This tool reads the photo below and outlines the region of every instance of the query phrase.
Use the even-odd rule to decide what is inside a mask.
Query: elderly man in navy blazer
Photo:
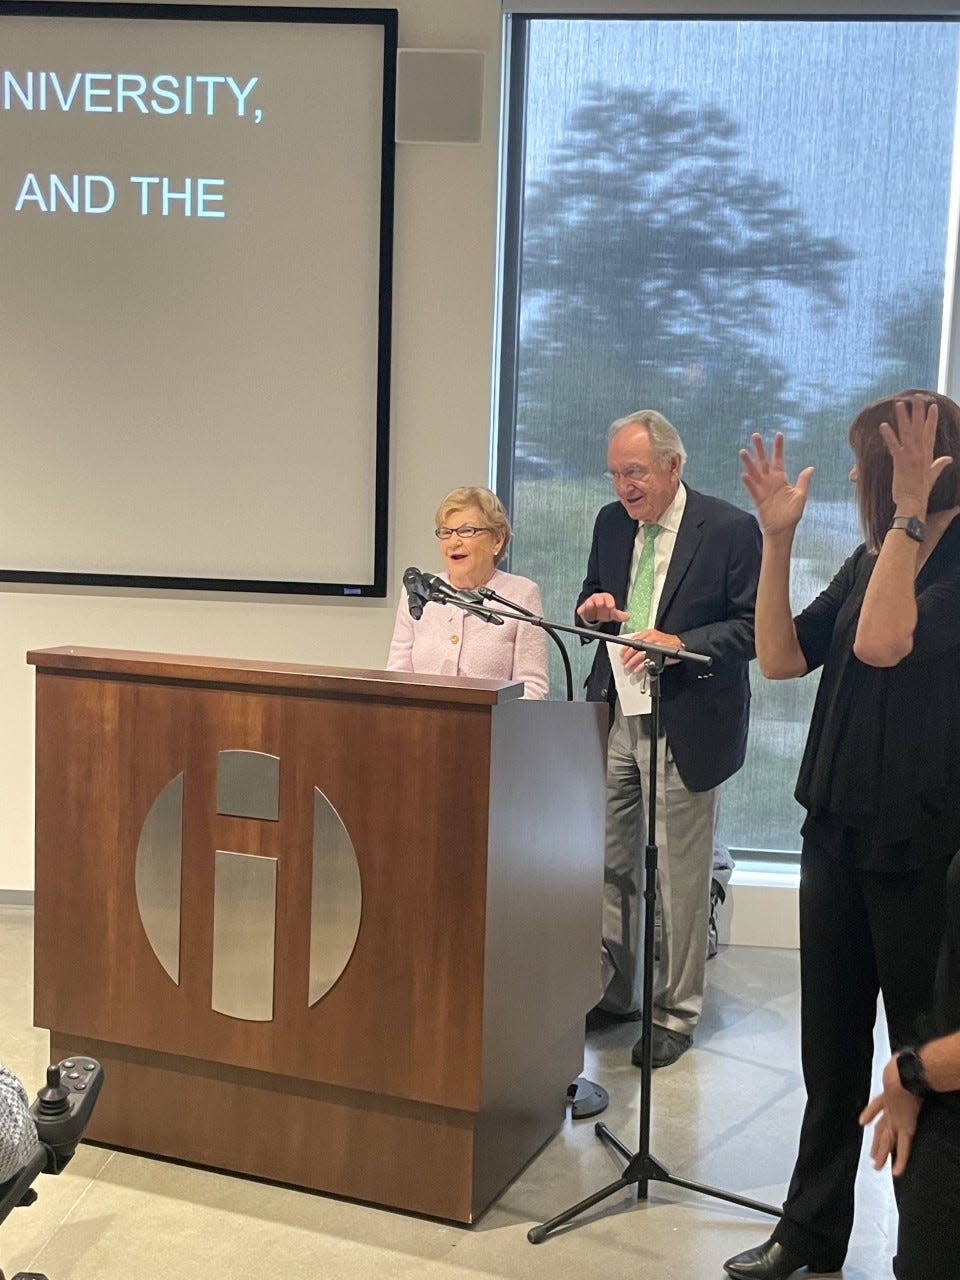
[[[652,1065],[667,1066],[689,1048],[702,1008],[714,834],[720,785],[743,765],[746,747],[750,696],[748,664],[754,653],[754,609],[762,540],[755,517],[732,505],[689,488],[681,479],[686,454],[677,430],[657,411],[643,410],[614,422],[609,431],[608,466],[618,499],[599,511],[577,613],[583,624],[710,656],[711,668],[669,659],[661,677],[658,819],[660,930],[659,960],[654,985]],[[638,1018],[642,992],[642,880],[646,825],[645,793],[649,766],[649,699],[641,651],[600,643],[587,686],[587,699],[610,701],[613,711],[608,750],[606,862],[603,918],[605,994],[597,1010],[616,1020]],[[633,1050],[633,1062],[641,1064],[641,1041]]]

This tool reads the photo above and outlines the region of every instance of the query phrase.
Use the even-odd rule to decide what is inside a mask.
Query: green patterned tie
[[[650,523],[643,526],[644,538],[628,603],[629,618],[623,627],[623,634],[630,634],[647,630],[651,623],[650,613],[654,587],[655,549],[655,540],[662,528],[659,524]]]

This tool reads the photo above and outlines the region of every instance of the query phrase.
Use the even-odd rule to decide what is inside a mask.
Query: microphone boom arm
[[[663,646],[650,642],[641,642],[628,636],[614,635],[595,628],[570,625],[544,619],[509,601],[504,600],[488,588],[480,588],[478,593],[508,606],[515,612],[505,612],[503,616],[519,618],[548,631],[552,630],[577,635],[583,638],[615,643],[635,650],[677,659],[708,667],[712,666],[712,657],[688,650],[682,646],[678,648]]]
[[[559,650],[564,670],[566,698],[568,702],[573,702],[573,683],[572,672],[569,655],[561,638],[553,626],[537,616],[534,612],[500,595],[488,587],[480,587],[477,592],[485,598],[494,600],[524,616],[530,623],[543,629]]]
[[[565,672],[567,701],[573,701],[572,676],[569,657],[558,632],[578,635],[582,638],[615,643],[650,655],[650,666],[659,670],[668,657],[706,667],[712,666],[712,658],[686,649],[682,646],[675,648],[636,640],[627,636],[613,635],[595,628],[569,625],[547,620],[522,606],[499,595],[489,587],[480,587],[475,594],[484,599],[496,601],[502,608],[495,610],[486,608],[478,602],[467,599],[468,592],[461,592],[435,577],[427,583],[429,598],[437,602],[451,604],[488,622],[502,623],[504,618],[512,618],[540,628],[546,632],[560,649]]]

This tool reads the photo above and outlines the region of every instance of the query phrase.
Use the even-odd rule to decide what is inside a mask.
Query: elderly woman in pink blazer
[[[492,626],[452,605],[428,602],[417,622],[410,616],[405,593],[400,601],[387,664],[388,670],[523,682],[525,699],[545,699],[548,692],[546,637],[539,628],[507,617],[503,626]],[[539,589],[532,580],[497,569],[512,534],[505,510],[496,495],[486,488],[462,487],[451,491],[442,501],[436,515],[436,533],[447,569],[442,576],[457,590],[474,590],[484,585],[540,616],[542,608]]]

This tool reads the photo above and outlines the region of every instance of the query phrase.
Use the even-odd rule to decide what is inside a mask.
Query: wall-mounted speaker
[[[399,49],[397,57],[396,142],[401,143],[480,143],[482,135],[484,52],[478,51]]]

